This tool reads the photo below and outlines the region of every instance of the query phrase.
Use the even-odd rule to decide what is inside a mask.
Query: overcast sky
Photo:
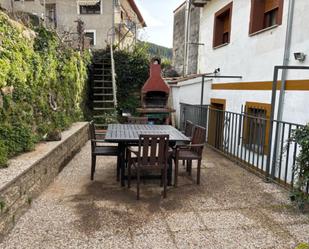
[[[184,2],[184,0],[135,0],[135,1],[139,8],[146,22],[147,27],[140,32],[140,39],[171,48],[172,47],[173,29],[173,12],[180,4]]]

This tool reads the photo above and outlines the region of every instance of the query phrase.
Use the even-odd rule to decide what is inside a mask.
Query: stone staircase
[[[116,90],[114,72],[113,57],[112,52],[99,53],[94,59],[93,65],[92,82],[92,90],[93,96],[92,95],[93,105],[93,118],[95,122],[97,128],[103,132],[107,129],[106,117],[110,114],[115,113],[117,103],[116,98]]]

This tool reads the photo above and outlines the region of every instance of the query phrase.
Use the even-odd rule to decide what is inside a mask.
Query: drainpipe
[[[290,55],[291,43],[293,24],[294,10],[295,0],[290,0],[289,3],[287,26],[285,42],[285,48],[284,53],[283,66],[288,66],[289,62]],[[285,93],[287,74],[288,71],[285,69],[283,70],[282,71],[281,82],[281,86],[279,100],[278,107],[277,120],[282,121]]]
[[[187,71],[187,63],[188,45],[188,39],[189,33],[188,35],[189,29],[189,25],[190,7],[190,0],[186,0],[185,18],[185,26],[184,35],[185,33],[184,42],[184,47],[183,64],[183,76],[185,76]]]
[[[189,1],[188,13],[187,20],[188,18],[187,25],[187,36],[186,53],[186,61],[185,74],[188,75],[189,56],[190,50],[189,51],[190,42],[191,26],[191,10],[192,4],[191,6],[191,1]]]
[[[114,45],[115,37],[115,0],[112,0],[112,40],[110,45],[112,46]]]
[[[283,62],[283,66],[288,66],[289,62],[291,46],[291,42],[293,27],[294,9],[295,1],[293,0],[289,0],[288,12],[287,27],[285,41],[284,55]],[[277,120],[282,122],[284,106],[285,92],[288,69],[284,69],[282,70],[281,81],[281,85],[279,98],[278,105]],[[281,140],[281,136],[278,135],[281,134],[282,130],[282,126],[279,122],[276,131],[275,142],[276,144],[280,144]],[[273,158],[271,175],[273,178],[275,174],[275,170],[277,163],[277,158]],[[279,147],[278,145],[275,153],[277,153],[274,155],[279,155]]]

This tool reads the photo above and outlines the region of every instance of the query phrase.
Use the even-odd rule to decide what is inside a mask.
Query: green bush
[[[307,243],[301,243],[294,248],[296,249],[309,249],[309,244]]]
[[[8,159],[7,157],[8,153],[7,148],[4,144],[4,142],[0,140],[0,168],[6,166],[7,159]]]
[[[306,207],[304,206],[309,205],[309,195],[304,191],[309,183],[309,123],[307,125],[298,129],[293,132],[292,138],[290,142],[294,142],[298,144],[300,148],[300,151],[297,157],[296,164],[294,169],[295,183],[292,190],[291,195],[291,200],[295,202],[302,211]]]
[[[138,45],[131,51],[127,50],[116,50],[114,53],[115,66],[116,76],[117,90],[118,110],[126,110],[130,111],[134,113],[136,108],[140,106],[140,92],[143,85],[148,78],[149,74],[149,61],[150,59],[147,53],[147,47]],[[109,48],[105,51],[101,51],[93,56],[101,56],[109,52]]]
[[[90,56],[87,52],[82,54],[64,45],[59,39],[56,33],[49,31],[42,27],[36,28],[36,30],[32,31],[13,21],[0,11],[0,134],[0,166],[5,165],[8,158],[23,152],[33,149],[35,143],[54,130],[62,130],[67,128],[74,122],[83,118],[85,89],[87,85],[87,66],[90,61]]]

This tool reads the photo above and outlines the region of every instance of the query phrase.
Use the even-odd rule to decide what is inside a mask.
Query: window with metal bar
[[[263,154],[267,153],[268,139],[268,133],[270,108],[270,104],[250,102],[247,102],[245,110],[244,127],[244,143],[246,147],[250,150]]]

